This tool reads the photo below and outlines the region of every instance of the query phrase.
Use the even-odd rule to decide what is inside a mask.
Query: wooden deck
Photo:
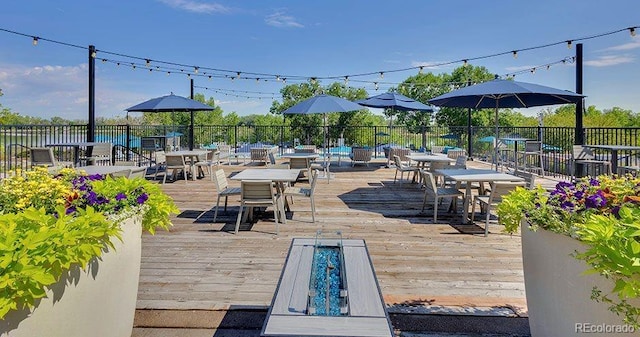
[[[447,213],[445,204],[440,208],[438,222],[434,225],[432,209],[421,212],[423,192],[416,184],[393,182],[395,168],[384,168],[385,161],[379,159],[369,165],[352,168],[343,162],[341,167],[331,167],[335,176],[328,185],[325,179],[318,182],[316,192],[316,224],[311,223],[309,200],[298,199],[294,203],[286,225],[280,225],[280,235],[275,235],[275,224],[270,211],[254,224],[241,226],[239,234],[233,234],[238,208],[237,198],[230,198],[228,211],[219,211],[217,222],[212,222],[216,198],[215,188],[209,177],[196,181],[179,181],[162,185],[163,190],[173,197],[182,212],[172,220],[174,224],[170,231],[160,231],[155,236],[143,234],[142,264],[137,309],[213,310],[265,308],[270,305],[292,238],[313,238],[318,229],[342,232],[344,239],[365,239],[384,299],[389,309],[426,306],[459,306],[470,312],[479,307],[507,307],[519,314],[526,314],[526,306],[521,256],[520,237],[501,233],[501,226],[493,223],[488,237],[484,237],[483,225],[461,225],[461,215]],[[222,167],[229,176],[252,164]],[[470,167],[489,167],[479,162],[469,162]],[[229,180],[232,186],[239,186],[239,182]],[[543,181],[547,185],[554,185],[553,181]]]

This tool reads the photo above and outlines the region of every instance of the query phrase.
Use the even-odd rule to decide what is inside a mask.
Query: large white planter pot
[[[575,239],[541,229],[535,232],[528,230],[523,222],[522,237],[523,267],[530,329],[533,337],[598,336],[637,336],[638,332],[625,325],[622,318],[608,310],[608,305],[591,300],[592,287],[596,286],[604,292],[609,292],[613,287],[613,282],[597,274],[583,274],[589,267],[584,261],[575,259],[572,254],[577,251],[582,252],[586,250],[585,246]],[[616,328],[626,329],[625,332],[616,333]],[[640,305],[640,301],[634,301],[633,304]]]
[[[115,248],[103,253],[102,257],[92,262],[86,272],[78,268],[72,269],[47,292],[47,298],[42,299],[33,312],[23,311],[14,311],[9,313],[4,320],[0,320],[0,336],[5,337],[31,337],[36,336],[59,337],[85,337],[90,336],[113,337],[131,337],[136,305],[141,257],[141,223],[139,218],[126,220],[122,225],[122,242],[116,238],[113,238]]]

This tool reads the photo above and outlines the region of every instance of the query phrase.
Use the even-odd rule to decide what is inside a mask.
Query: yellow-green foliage
[[[640,178],[628,176],[606,176],[582,178],[575,183],[561,182],[549,194],[540,188],[532,190],[518,188],[502,199],[497,211],[501,223],[505,224],[505,231],[512,233],[516,231],[522,219],[526,219],[533,231],[538,227],[575,238],[586,244],[587,250],[575,256],[584,261],[592,268],[588,272],[597,273],[614,281],[614,287],[605,291],[595,288],[592,293],[592,299],[609,304],[609,309],[623,317],[625,322],[640,329],[640,308],[630,305],[629,300],[640,298]],[[616,295],[611,296],[609,291]]]
[[[31,308],[38,299],[46,296],[46,288],[59,280],[61,275],[72,266],[86,267],[88,262],[102,254],[104,248],[113,247],[111,239],[119,238],[121,233],[120,222],[130,216],[142,216],[142,227],[153,234],[157,228],[167,228],[171,225],[170,215],[179,212],[172,199],[162,192],[158,185],[141,178],[131,179],[80,175],[71,169],[64,169],[52,176],[45,168],[39,168],[32,171],[21,172],[0,181],[0,320],[10,311]]]

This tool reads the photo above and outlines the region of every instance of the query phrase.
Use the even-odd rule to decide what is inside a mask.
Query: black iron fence
[[[465,148],[473,159],[491,161],[496,127],[472,127],[470,134],[467,126],[440,127],[426,126],[413,130],[397,126],[358,126],[354,127],[334,126],[323,127],[311,126],[245,126],[206,125],[194,127],[194,143],[196,148],[222,142],[229,144],[237,148],[243,145],[257,143],[279,145],[282,151],[300,144],[314,144],[322,148],[326,138],[330,147],[341,146],[365,146],[381,148],[385,143],[417,150],[429,149],[433,146],[448,146]],[[0,126],[0,172],[29,167],[28,148],[54,144],[86,141],[87,125],[18,125]],[[183,126],[127,125],[98,125],[96,129],[96,141],[113,142],[115,160],[137,161],[143,164],[147,162],[150,155],[141,144],[141,139],[152,136],[161,137],[166,141],[162,145],[171,148],[187,148],[189,143],[187,128]],[[554,175],[567,175],[576,130],[571,127],[499,127],[499,137],[514,137],[541,140],[544,145],[545,170]],[[640,145],[638,138],[640,128],[585,128],[585,144],[596,145]],[[619,165],[639,166],[640,151],[627,151],[619,154]],[[55,153],[62,160],[72,160],[73,150],[67,147],[54,147]],[[383,151],[376,151],[375,156],[383,156]],[[601,156],[608,157],[608,153],[602,151]]]

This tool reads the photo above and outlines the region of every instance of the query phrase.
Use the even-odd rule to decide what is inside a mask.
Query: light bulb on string
[[[260,78],[256,78],[256,84],[259,84]]]
[[[424,66],[419,66],[419,74],[422,74],[423,72],[423,70]]]
[[[194,66],[194,73],[197,74],[198,74],[199,69],[200,68],[196,66],[195,68]]]
[[[463,66],[465,66],[465,68],[468,64],[468,60],[464,59],[466,60],[463,60]]]
[[[153,70],[153,68],[149,68],[149,71],[152,72]]]
[[[344,79],[345,86],[348,86],[349,81],[349,77],[347,76],[345,76]]]
[[[191,74],[189,73],[187,73],[187,77],[190,78],[191,78]]]
[[[172,73],[170,71],[167,71],[167,76],[168,76]]]
[[[536,68],[533,68],[530,70],[531,74],[535,74]]]
[[[208,77],[210,81],[212,78],[212,76],[210,75]]]
[[[378,83],[376,82],[374,82],[374,85],[376,92],[379,88]]]
[[[518,54],[517,50],[513,50],[515,51],[512,51],[513,57],[516,58],[517,58],[517,52]]]
[[[145,59],[146,65],[148,68],[150,65],[150,59]]]
[[[635,27],[630,27],[629,30],[631,37],[635,37],[636,36],[636,32]]]
[[[101,59],[102,63],[106,63],[107,61],[107,59],[102,59],[102,61]]]
[[[40,38],[35,36],[34,35],[33,40],[32,42],[33,46],[37,46],[39,39]]]
[[[380,78],[383,79],[384,77],[384,72],[380,72],[379,75],[380,73]]]
[[[567,42],[567,48],[570,49],[571,49],[572,45],[572,42],[573,41],[569,40],[565,42]]]
[[[136,65],[134,63],[130,63],[132,64],[132,70],[135,70],[136,69]]]
[[[276,81],[278,81],[278,83],[281,79],[279,75],[276,75]]]
[[[546,68],[548,70],[550,70],[550,65],[547,65]]]

